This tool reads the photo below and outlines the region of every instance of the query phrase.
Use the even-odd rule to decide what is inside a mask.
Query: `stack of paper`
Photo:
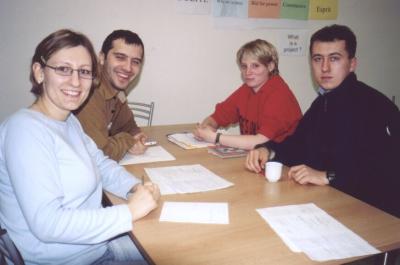
[[[196,139],[192,133],[187,132],[184,132],[180,133],[176,133],[167,135],[168,140],[172,142],[185,149],[189,149],[202,148],[214,145],[212,144],[204,141],[200,141]]]
[[[211,146],[208,148],[208,152],[221,158],[228,158],[241,157],[246,156],[248,152],[247,150],[231,147],[220,145],[216,145],[218,146]]]
[[[299,252],[303,252],[311,259],[317,261],[323,261],[348,258],[357,256],[370,255],[379,253],[379,251],[359,236],[322,210],[314,204],[310,203],[309,204],[295,205],[257,209],[258,212],[288,246],[292,251]]]
[[[169,167],[147,168],[145,170],[150,179],[159,186],[161,194],[163,195],[181,193],[188,193],[201,192],[215,190],[232,186],[234,184],[218,176],[203,166],[196,164],[198,165],[173,166]]]

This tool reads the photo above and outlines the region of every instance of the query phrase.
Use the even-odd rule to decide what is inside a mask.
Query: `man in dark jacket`
[[[312,35],[310,46],[311,64],[314,78],[319,87],[319,95],[314,101],[300,122],[294,134],[280,143],[270,142],[256,146],[256,149],[250,152],[246,160],[246,166],[250,171],[260,172],[263,168],[266,161],[273,159],[281,162],[290,167],[288,177],[301,184],[330,185],[338,189],[392,214],[400,218],[400,204],[396,195],[400,186],[400,174],[396,169],[400,159],[400,115],[397,106],[381,93],[358,80],[354,72],[357,64],[356,55],[356,38],[354,34],[347,26],[333,25],[321,29]]]

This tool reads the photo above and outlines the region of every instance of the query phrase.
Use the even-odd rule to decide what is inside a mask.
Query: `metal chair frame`
[[[128,105],[134,114],[135,118],[140,118],[146,120],[147,120],[147,126],[151,126],[152,124],[153,115],[154,111],[154,102],[150,102],[149,104],[145,103],[137,102],[128,102]]]
[[[0,225],[0,264],[2,265],[6,265],[7,264],[6,260],[12,261],[11,262],[15,265],[23,265],[25,264],[18,250],[13,242],[9,236],[7,232],[7,230],[3,229]]]

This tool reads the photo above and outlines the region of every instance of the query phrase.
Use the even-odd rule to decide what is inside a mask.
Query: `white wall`
[[[38,42],[50,33],[61,28],[69,28],[83,32],[91,39],[98,51],[103,40],[112,30],[121,28],[133,30],[141,36],[145,44],[146,60],[139,82],[128,97],[139,101],[156,101],[154,124],[167,124],[197,122],[213,111],[215,103],[224,99],[241,84],[238,68],[235,63],[235,53],[242,44],[256,38],[264,38],[277,45],[279,29],[238,30],[216,29],[211,16],[191,15],[180,15],[175,12],[175,0],[78,0],[74,1],[58,0],[0,0],[0,121],[18,109],[30,105],[34,97],[30,94],[29,71],[30,59]],[[359,78],[389,96],[396,95],[397,103],[400,99],[400,92],[397,88],[400,34],[398,28],[399,22],[400,0],[339,0],[339,16],[336,23],[349,25],[355,32],[359,42],[358,52],[359,64],[357,72]],[[301,57],[281,57],[279,66],[282,75],[296,95],[304,112],[315,97],[313,90],[307,56]],[[310,21],[307,26],[311,33],[332,21]]]

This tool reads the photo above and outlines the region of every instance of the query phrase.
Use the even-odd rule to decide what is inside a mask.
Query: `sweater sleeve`
[[[305,140],[311,117],[311,113],[310,108],[304,115],[302,119],[299,121],[298,125],[293,134],[290,135],[281,142],[269,141],[264,144],[264,146],[270,149],[274,150],[275,154],[274,160],[281,162],[286,165],[290,167],[302,163],[304,160],[305,153],[306,151]]]
[[[134,116],[126,101],[124,103],[118,102],[116,109],[116,113],[113,118],[112,125],[109,131],[108,139],[108,143],[103,149],[104,152],[113,159],[117,161],[121,160],[131,147],[135,144],[136,140],[134,138],[135,135],[141,132],[141,130],[136,123]]]
[[[219,126],[225,127],[231,124],[236,123],[239,121],[238,101],[243,96],[240,88],[234,92],[226,99],[222,102],[221,102],[216,105],[214,113],[210,116],[216,121]]]
[[[400,207],[398,201],[398,188],[400,185],[400,180],[398,170],[400,143],[400,113],[395,105],[385,98],[381,97],[372,97],[363,107],[353,111],[357,113],[357,127],[352,130],[357,132],[353,141],[347,145],[341,156],[337,156],[334,170],[337,176],[331,185],[362,200],[399,217],[400,215]]]
[[[86,146],[100,173],[102,180],[103,186],[106,191],[110,192],[119,197],[126,199],[126,195],[133,186],[137,184],[141,183],[141,181],[128,172],[125,168],[119,165],[118,163],[104,155],[102,151],[100,150],[89,136],[85,135],[84,137]],[[85,133],[82,131],[83,135]]]
[[[51,132],[40,122],[24,119],[17,119],[10,122],[5,141],[4,150],[6,165],[15,196],[20,206],[21,216],[31,232],[40,240],[47,243],[89,244],[102,242],[124,232],[130,231],[132,227],[131,215],[127,205],[123,205],[101,208],[100,202],[101,190],[89,188],[86,181],[94,178],[81,178],[86,182],[76,183],[67,183],[77,190],[85,192],[78,198],[72,198],[65,193],[67,189],[63,184],[59,170],[59,161],[56,155],[65,150],[58,150]],[[79,174],[71,177],[71,179],[80,178]],[[79,172],[84,175],[90,171]],[[91,189],[94,194],[86,192]],[[76,167],[76,164],[71,164],[71,167]],[[69,174],[64,171],[64,176]]]
[[[293,133],[298,123],[302,116],[299,104],[287,86],[281,86],[276,88],[267,98],[263,105],[262,111],[260,114],[260,128],[258,129],[258,133],[262,134],[269,138],[277,142],[280,142]]]

